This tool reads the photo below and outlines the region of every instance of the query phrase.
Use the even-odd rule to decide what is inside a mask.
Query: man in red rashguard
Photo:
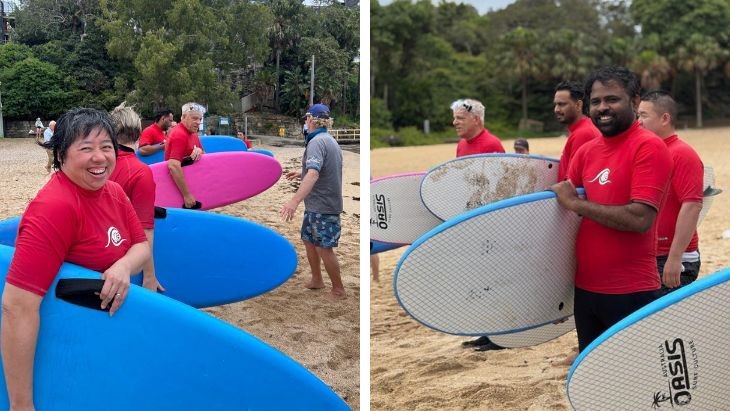
[[[561,155],[558,171],[558,181],[564,180],[566,176],[571,157],[585,143],[602,135],[593,123],[590,118],[586,117],[583,112],[585,91],[582,85],[573,81],[564,81],[555,86],[554,105],[554,114],[559,122],[567,126],[569,134]]]
[[[571,159],[567,179],[551,186],[561,206],[583,216],[576,240],[576,266],[574,312],[579,348],[581,352],[602,333],[614,324],[661,295],[656,262],[656,216],[664,200],[671,171],[671,161],[665,144],[653,133],[641,127],[635,116],[640,101],[638,77],[626,68],[612,66],[599,69],[589,76],[585,88],[589,103],[591,119],[603,135],[583,145]],[[584,187],[586,195],[585,200],[577,196],[576,187]]]
[[[677,111],[675,101],[668,93],[661,91],[652,91],[643,95],[639,108],[639,121],[643,127],[655,133],[662,138],[669,151],[672,162],[672,173],[666,202],[660,211],[658,217],[658,238],[657,263],[663,291],[668,292],[675,288],[686,285],[697,279],[701,264],[696,226],[703,203],[703,182],[704,166],[699,156],[692,147],[677,136],[674,126]]]
[[[183,208],[198,209],[202,206],[195,198],[188,188],[182,169],[182,164],[189,161],[194,162],[199,160],[203,155],[202,145],[200,142],[197,132],[202,121],[203,111],[202,107],[196,103],[187,103],[182,106],[182,112],[181,121],[172,131],[165,146],[165,158],[168,162],[168,168],[172,177],[184,199]]]
[[[164,149],[166,133],[173,121],[173,112],[167,108],[156,112],[154,119],[154,123],[144,129],[139,139],[139,153],[145,156],[153,154]]]
[[[505,151],[499,139],[488,131],[484,126],[484,114],[485,110],[482,103],[473,99],[461,99],[451,103],[451,108],[453,112],[453,124],[460,139],[458,143],[456,156],[460,157],[474,154],[489,153],[504,153]]]

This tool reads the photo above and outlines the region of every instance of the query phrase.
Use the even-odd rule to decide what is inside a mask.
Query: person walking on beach
[[[677,113],[676,103],[669,93],[661,91],[650,91],[642,96],[638,111],[640,124],[663,139],[672,159],[672,173],[666,201],[658,214],[658,233],[657,264],[662,286],[662,291],[666,293],[676,288],[689,284],[697,279],[701,265],[698,236],[696,226],[703,203],[703,184],[704,166],[696,151],[688,144],[677,136],[675,129],[675,121]]]
[[[591,120],[603,135],[586,143],[576,152],[571,160],[566,180],[551,186],[561,206],[582,216],[576,240],[576,262],[574,314],[580,352],[609,327],[660,296],[660,283],[657,273],[656,250],[656,216],[664,199],[671,171],[671,160],[666,146],[654,133],[641,127],[635,114],[640,102],[638,77],[626,68],[612,66],[599,69],[589,76],[585,88],[589,103]],[[584,187],[586,198],[580,198],[575,187]]]
[[[474,154],[489,153],[504,153],[505,151],[499,139],[484,127],[484,121],[485,109],[482,103],[473,99],[461,99],[453,102],[450,107],[453,113],[453,125],[460,139],[457,145],[456,156],[460,157]]]
[[[48,126],[43,134],[43,142],[45,146],[50,142],[54,132],[56,124],[56,121],[51,120],[48,124]],[[45,168],[47,173],[50,173],[53,165],[53,150],[46,148],[47,158],[47,163]]]
[[[301,238],[305,246],[312,277],[305,287],[311,289],[325,288],[321,271],[320,258],[323,263],[333,287],[326,297],[331,300],[343,298],[347,295],[341,278],[340,266],[334,248],[338,246],[341,230],[340,215],[343,210],[342,187],[342,151],[337,142],[326,130],[332,126],[333,120],[330,116],[330,108],[323,104],[314,104],[305,115],[308,132],[305,141],[305,150],[302,160],[302,171],[291,171],[286,176],[287,180],[301,179],[301,184],[292,198],[281,207],[280,214],[285,221],[291,221],[299,204],[304,201],[305,207],[301,233]]]
[[[171,133],[165,146],[165,155],[164,159],[168,162],[168,166],[171,176],[179,190],[184,200],[183,208],[196,209],[200,209],[202,204],[196,200],[192,193],[190,192],[182,170],[182,164],[189,161],[194,162],[200,160],[204,153],[197,132],[201,123],[203,115],[201,106],[195,103],[187,103],[182,106],[182,112],[181,121]]]
[[[591,140],[601,136],[600,132],[593,123],[590,118],[586,117],[583,112],[585,91],[583,86],[579,83],[572,81],[564,81],[555,86],[554,102],[554,113],[558,121],[568,127],[569,133],[561,155],[558,170],[558,182],[565,179],[571,158],[574,154],[582,145]]]
[[[171,128],[173,121],[173,111],[168,109],[158,110],[154,118],[154,123],[147,127],[143,130],[139,139],[139,153],[144,156],[148,156],[165,149],[165,144],[166,134],[169,128]]]

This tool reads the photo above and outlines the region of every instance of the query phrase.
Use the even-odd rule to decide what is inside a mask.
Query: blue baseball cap
[[[330,110],[328,106],[324,104],[315,104],[310,107],[304,117],[311,116],[317,118],[326,119],[330,119]]]

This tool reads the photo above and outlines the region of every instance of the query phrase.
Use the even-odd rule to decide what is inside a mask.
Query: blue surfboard
[[[569,401],[575,410],[644,410],[667,409],[694,410],[730,410],[730,394],[727,389],[727,381],[730,376],[730,355],[727,348],[727,339],[730,334],[730,320],[728,316],[730,301],[730,268],[725,268],[668,294],[638,310],[609,328],[580,353],[569,372],[566,387]]]
[[[204,150],[207,153],[234,151],[247,151],[247,147],[243,141],[237,138],[229,136],[214,136],[201,136],[200,140]],[[164,161],[164,149],[148,156],[142,155],[137,150],[137,157],[144,163],[149,165]]]
[[[297,256],[293,245],[278,233],[264,226],[239,218],[220,214],[180,209],[167,209],[165,218],[155,218],[154,252],[157,279],[166,289],[164,295],[195,307],[209,307],[248,299],[272,290],[287,281],[297,268]],[[0,222],[0,244],[14,246],[20,216]],[[132,277],[133,282],[142,285],[142,275]]]
[[[348,406],[326,385],[297,362],[245,332],[192,307],[132,285],[124,303],[114,317],[105,312],[75,304],[59,298],[58,279],[99,279],[101,274],[67,263],[62,268],[40,307],[41,320],[34,366],[34,397],[36,409],[66,411],[105,409],[110,411],[145,410],[348,410]],[[0,245],[0,288],[4,287],[4,280],[14,249]],[[6,389],[0,388],[0,409],[9,409]],[[5,387],[4,374],[0,373],[0,386]]]
[[[396,249],[404,246],[404,244],[395,244],[380,242],[381,241],[370,240],[370,255],[376,254],[394,249]]]

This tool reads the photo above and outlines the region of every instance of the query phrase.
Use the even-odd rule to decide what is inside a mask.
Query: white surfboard
[[[561,207],[552,192],[545,191],[499,201],[463,214],[438,226],[416,241],[404,254],[398,264],[394,276],[394,287],[398,301],[408,314],[426,326],[447,333],[459,335],[486,335],[511,333],[545,325],[572,315],[575,267],[575,240],[580,220],[578,215]]]
[[[441,164],[429,170],[423,178],[420,190],[421,198],[426,208],[437,217],[444,221],[472,209],[506,198],[545,190],[557,182],[559,160],[540,156],[513,154],[480,154],[458,158]]]
[[[710,166],[704,166],[703,187],[704,194],[703,199],[703,206],[699,216],[697,226],[699,226],[709,211],[716,195],[722,193],[722,190],[715,188],[715,180],[714,169]]]
[[[563,321],[556,323],[552,323],[523,331],[513,333],[493,335],[488,338],[495,344],[505,348],[518,348],[538,345],[555,339],[575,329],[575,323],[574,318],[572,315]]]
[[[603,333],[578,356],[568,375],[567,392],[570,403],[577,410],[650,410],[663,409],[686,410],[730,410],[730,392],[726,386],[730,373],[730,352],[727,347],[730,325],[728,313],[730,306],[730,268],[717,273],[700,279],[653,302],[630,315]]]
[[[372,180],[370,184],[370,238],[377,241],[396,244],[410,244],[426,232],[442,222],[430,213],[421,202],[420,193],[421,180],[426,172],[418,172],[388,176]]]

